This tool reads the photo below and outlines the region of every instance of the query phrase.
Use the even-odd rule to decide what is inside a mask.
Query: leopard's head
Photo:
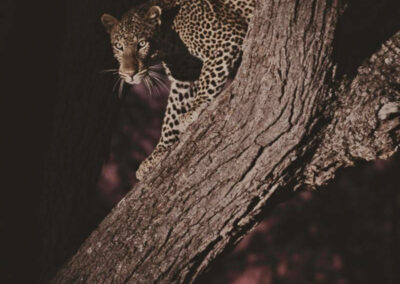
[[[137,84],[142,82],[146,77],[157,55],[157,51],[154,37],[158,28],[161,23],[161,9],[157,6],[153,6],[145,12],[140,12],[134,9],[129,11],[123,15],[120,21],[108,14],[104,14],[101,18],[102,22],[110,36],[114,54],[119,63],[119,75],[127,84]]]

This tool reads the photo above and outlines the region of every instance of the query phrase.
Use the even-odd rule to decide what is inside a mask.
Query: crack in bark
[[[209,253],[213,250],[214,246],[223,238],[219,235],[217,238],[208,244],[204,250],[200,253],[199,253],[193,258],[189,261],[189,263],[193,263],[191,267],[186,276],[182,282],[183,283],[188,283],[192,282],[192,277],[197,273],[197,269],[201,266],[201,264]],[[171,281],[176,281],[178,276],[177,274],[176,277],[172,277]]]
[[[263,154],[265,147],[260,147],[258,151],[257,152],[256,156],[251,160],[250,164],[246,170],[239,179],[238,183],[242,182],[250,171],[253,169],[261,155]]]

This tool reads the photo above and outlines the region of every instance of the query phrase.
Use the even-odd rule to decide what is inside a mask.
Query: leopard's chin
[[[130,79],[125,78],[124,80],[127,84],[131,85],[135,85],[140,84],[143,82],[142,78],[133,78],[135,79],[128,78]]]

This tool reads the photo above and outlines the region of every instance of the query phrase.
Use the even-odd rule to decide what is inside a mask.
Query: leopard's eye
[[[123,49],[123,45],[121,43],[117,42],[115,45],[115,48],[122,51]]]
[[[140,40],[142,41],[139,41],[138,46],[140,48],[142,48],[146,46],[147,44],[148,43],[144,40]]]

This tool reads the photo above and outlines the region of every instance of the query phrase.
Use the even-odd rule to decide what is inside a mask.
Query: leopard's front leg
[[[190,123],[197,119],[200,110],[215,97],[220,94],[237,59],[238,59],[239,53],[230,52],[229,55],[223,54],[217,57],[205,60],[203,64],[199,79],[193,83],[178,81],[172,78],[169,69],[165,66],[166,72],[171,82],[171,87],[166,112],[163,123],[161,137],[160,141],[153,152],[140,166],[135,175],[140,181],[148,171],[161,160],[162,156],[170,147],[174,143],[179,139],[179,135],[187,128]]]
[[[191,84],[188,82],[184,82],[178,81],[172,78],[168,69],[166,68],[167,73],[171,82],[171,85],[168,102],[163,122],[160,140],[150,156],[146,160],[142,162],[136,173],[137,180],[142,180],[147,172],[157,164],[159,163],[165,152],[167,152],[171,145],[175,143],[179,138],[181,131],[180,123],[182,115],[188,111],[191,107],[193,102],[193,92],[191,92]]]

